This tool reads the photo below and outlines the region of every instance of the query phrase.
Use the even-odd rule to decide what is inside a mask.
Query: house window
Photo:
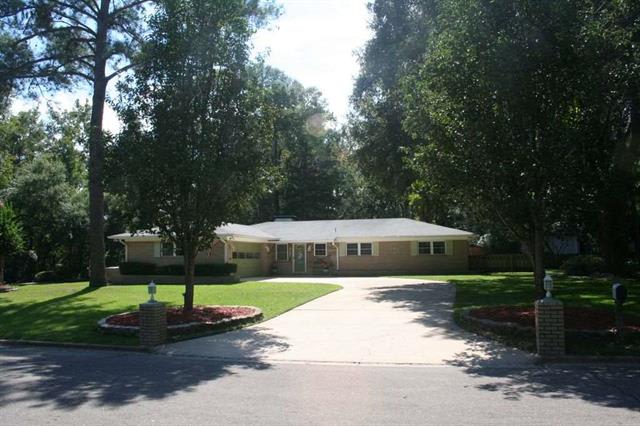
[[[326,245],[325,243],[321,243],[319,244],[315,244],[314,247],[314,256],[326,256],[327,254],[327,250]]]
[[[232,258],[235,259],[259,259],[260,257],[260,253],[258,252],[238,252],[234,251],[233,253],[232,251]]]
[[[175,248],[173,243],[171,242],[162,242],[161,244],[161,248],[160,253],[161,257],[171,257],[175,256]]]
[[[347,253],[346,251],[347,256],[372,256],[372,243],[348,243],[347,246]]]
[[[363,256],[368,256],[372,255],[372,244],[370,243],[360,243],[360,255]]]
[[[276,259],[279,261],[284,261],[288,260],[288,245],[286,244],[277,244],[276,247]]]
[[[347,250],[346,252],[347,256],[356,256],[359,254],[358,245],[357,243],[348,243],[347,246]]]
[[[418,253],[420,254],[424,254],[428,255],[431,254],[431,242],[419,242],[418,245]]]
[[[445,242],[443,241],[435,241],[432,243],[433,247],[433,254],[445,254],[446,251],[445,246]]]

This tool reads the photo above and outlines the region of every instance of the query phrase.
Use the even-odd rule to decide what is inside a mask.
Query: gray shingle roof
[[[241,237],[249,240],[262,241],[312,242],[335,241],[364,240],[376,241],[381,240],[435,238],[441,237],[456,238],[468,238],[474,235],[469,232],[405,218],[384,219],[321,220],[309,221],[283,221],[265,222],[253,225],[227,224],[216,229],[216,233],[221,237],[228,236]],[[145,240],[158,238],[156,233],[139,232],[134,234],[126,233],[109,236],[110,239],[135,240]]]
[[[254,238],[264,240],[276,240],[277,237],[260,229],[253,226],[229,223],[227,224],[216,228],[216,234],[219,236],[237,236],[250,238]]]
[[[463,237],[470,237],[474,234],[469,232],[405,218],[392,218],[388,219],[364,219],[342,220],[292,221],[284,221],[264,222],[250,226],[275,236],[284,241],[335,241],[354,239],[381,239],[390,240],[394,238],[400,238]]]

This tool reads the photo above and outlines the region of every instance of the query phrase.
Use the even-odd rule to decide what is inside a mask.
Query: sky
[[[368,27],[369,15],[367,8],[367,0],[275,0],[281,7],[281,15],[267,26],[256,34],[253,41],[255,54],[264,56],[267,64],[278,68],[307,87],[315,87],[321,91],[328,104],[330,110],[339,122],[344,122],[349,109],[349,97],[359,69],[356,53],[372,35]],[[76,100],[83,102],[90,97],[87,91],[77,90],[73,93],[63,92],[42,95],[39,100],[41,111],[46,112],[47,104],[63,109],[70,109]],[[117,116],[108,105],[105,110],[104,123],[105,129],[116,132],[120,126]],[[33,107],[34,101],[16,100],[14,104],[14,110],[22,110]],[[112,82],[110,93],[114,93]]]

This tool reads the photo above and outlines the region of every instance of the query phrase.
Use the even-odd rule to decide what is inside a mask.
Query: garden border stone
[[[466,307],[460,309],[461,315],[463,319],[484,327],[489,329],[506,328],[522,331],[529,331],[535,333],[535,327],[524,326],[513,322],[501,321],[496,321],[475,317],[470,312],[480,307]],[[589,330],[565,329],[566,332],[574,334],[583,334],[608,335],[612,332],[608,330]]]
[[[240,305],[206,305],[207,307],[248,308],[254,310],[250,315],[238,316],[230,318],[225,318],[218,321],[206,323],[198,322],[194,322],[185,324],[171,325],[167,325],[167,331],[169,335],[184,334],[205,330],[214,330],[219,328],[236,326],[257,321],[263,318],[262,310],[254,306]],[[132,313],[136,311],[129,311],[108,316],[98,321],[98,327],[100,331],[109,334],[132,335],[138,335],[139,330],[139,326],[128,326],[112,325],[107,323],[108,319],[115,316]]]

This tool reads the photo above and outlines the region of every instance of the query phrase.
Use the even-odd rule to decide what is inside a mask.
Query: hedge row
[[[122,262],[119,266],[121,274],[126,275],[175,275],[179,276],[184,275],[184,265],[178,264],[159,266],[152,263],[140,262]],[[208,264],[197,264],[195,267],[195,276],[223,276],[228,275],[237,271],[237,265],[232,263],[212,263]]]

